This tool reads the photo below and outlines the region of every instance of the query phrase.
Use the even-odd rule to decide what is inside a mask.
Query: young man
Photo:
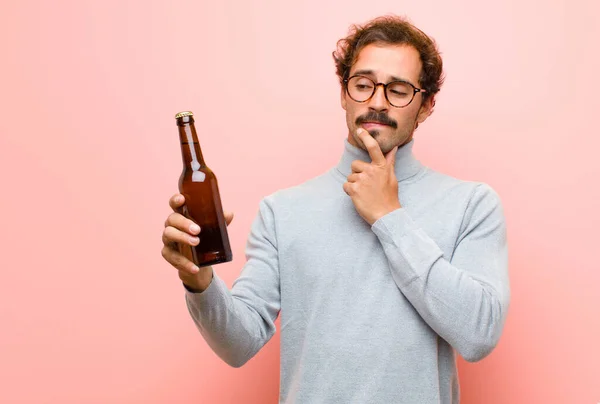
[[[501,203],[493,189],[486,184],[459,180],[434,171],[420,163],[412,154],[414,130],[432,113],[435,95],[442,85],[442,62],[433,40],[403,19],[384,16],[352,30],[349,36],[339,42],[334,57],[341,86],[341,104],[346,112],[348,136],[338,165],[327,172],[296,187],[281,190],[263,199],[247,241],[247,263],[230,291],[210,267],[196,268],[173,248],[174,243],[198,244],[198,231],[188,219],[174,212],[165,222],[163,257],[177,269],[185,286],[187,304],[193,320],[212,349],[231,366],[241,366],[255,355],[275,332],[274,322],[281,313],[281,403],[459,403],[459,390],[454,353],[470,361],[479,361],[491,352],[500,338],[509,304],[506,228]],[[173,210],[185,203],[179,193],[169,200]]]

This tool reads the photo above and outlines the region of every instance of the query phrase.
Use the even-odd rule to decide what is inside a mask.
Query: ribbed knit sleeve
[[[227,363],[235,367],[241,366],[254,356],[275,333],[275,322],[280,310],[279,275],[279,267],[273,210],[266,198],[261,202],[258,214],[252,225],[246,248],[246,263],[239,278],[235,281],[230,292],[225,284],[216,274],[208,288],[200,293],[185,292],[188,309],[197,327],[213,351]]]
[[[475,187],[463,217],[460,234],[456,242],[453,255],[449,260],[444,258],[441,249],[413,220],[404,207],[385,215],[373,224],[372,230],[378,236],[388,260],[392,276],[399,289],[433,330],[450,344],[468,361],[477,361],[488,355],[496,345],[500,337],[505,321],[510,299],[506,226],[501,202],[494,190],[485,183]]]

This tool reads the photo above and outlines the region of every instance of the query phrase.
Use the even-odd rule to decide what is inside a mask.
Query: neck
[[[425,167],[414,157],[412,150],[414,143],[414,137],[398,148],[395,159],[395,172],[397,180],[401,181],[409,178],[421,171]],[[351,165],[354,160],[360,160],[369,163],[372,161],[367,151],[362,149],[349,141],[350,137],[344,140],[344,150],[338,164],[337,169],[345,176],[349,176],[352,172]]]

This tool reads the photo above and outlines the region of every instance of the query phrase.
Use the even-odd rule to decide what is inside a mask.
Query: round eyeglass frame
[[[403,80],[397,80],[386,83],[377,82],[377,83],[370,78],[363,75],[355,75],[343,80],[344,84],[345,82],[346,91],[349,97],[356,102],[361,103],[368,102],[373,96],[376,92],[379,86],[383,86],[384,91],[384,95],[388,103],[393,107],[398,108],[402,108],[406,107],[411,104],[415,97],[416,93],[422,93],[427,92],[427,90],[420,88],[415,87],[414,85],[407,81]],[[401,83],[409,85],[413,88],[413,93],[410,101],[406,104],[402,106],[397,106],[390,102],[388,97],[387,90],[388,86],[394,83]],[[348,84],[351,79],[357,77],[364,78],[370,80],[373,84],[373,90],[371,95],[366,99],[362,101],[359,101],[352,97],[350,93]]]

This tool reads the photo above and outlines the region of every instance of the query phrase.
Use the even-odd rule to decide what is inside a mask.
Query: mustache
[[[397,122],[389,117],[386,113],[378,113],[370,110],[367,114],[360,116],[356,119],[356,126],[367,122],[378,123],[382,124],[387,125],[395,129],[397,128]]]

